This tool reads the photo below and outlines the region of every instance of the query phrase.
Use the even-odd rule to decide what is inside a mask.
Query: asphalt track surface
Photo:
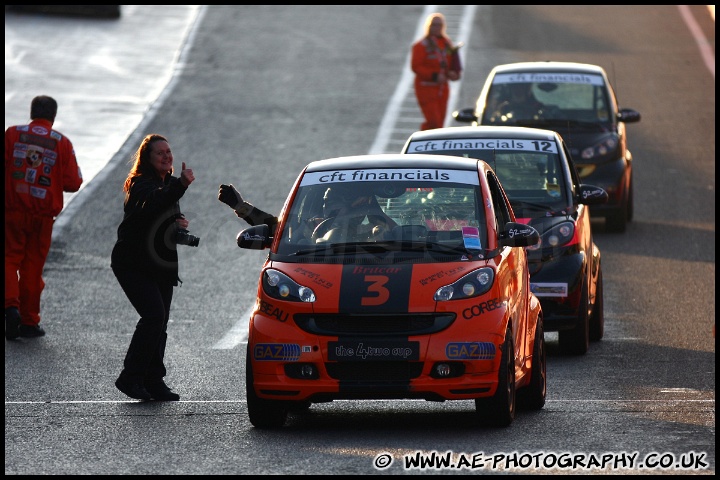
[[[673,249],[673,257],[654,249],[670,242],[665,224],[681,224],[677,210],[687,208],[688,198],[674,205],[657,200],[668,212],[662,217],[644,204],[628,236],[600,236],[608,275],[607,338],[583,359],[552,358],[553,382],[548,405],[541,415],[519,417],[512,436],[452,425],[469,417],[458,404],[459,412],[438,418],[434,405],[398,405],[384,403],[321,408],[314,422],[300,420],[281,435],[264,435],[247,426],[241,386],[241,347],[209,351],[210,346],[235,326],[254,293],[232,282],[245,272],[255,275],[258,256],[246,251],[239,255],[233,243],[235,230],[217,229],[230,245],[212,248],[211,228],[192,230],[201,234],[204,248],[184,251],[182,268],[196,272],[178,293],[173,314],[173,341],[170,351],[171,384],[182,394],[183,401],[170,405],[147,405],[142,407],[119,394],[112,385],[135,318],[108,270],[107,257],[121,202],[119,194],[109,199],[98,190],[86,203],[110,220],[80,214],[66,236],[76,241],[104,226],[86,245],[55,243],[46,300],[48,336],[38,341],[6,345],[6,473],[162,473],[224,473],[373,472],[369,462],[378,447],[388,444],[442,452],[465,444],[468,452],[491,444],[496,451],[533,450],[563,451],[569,445],[576,451],[655,448],[680,453],[683,449],[714,450],[714,410],[698,416],[704,404],[714,407],[714,370],[707,358],[714,359],[714,348],[686,332],[676,315],[702,326],[709,320],[699,307],[704,305],[714,312],[714,302],[690,302],[715,288],[707,286],[708,270],[714,271],[714,254],[707,251],[708,238],[714,241],[714,220],[699,221],[671,236],[683,235],[685,249]],[[138,143],[136,136],[173,89],[173,73],[184,70],[182,39],[170,55],[177,63],[160,61],[160,51],[147,54],[151,67],[168,67],[152,73],[164,86],[123,111],[144,113],[104,158],[116,162],[111,184],[117,185],[128,168],[117,166]],[[227,218],[227,211],[214,199],[218,178],[242,179],[259,204],[278,208],[287,189],[263,191],[250,182],[261,178],[257,171],[224,171],[225,177],[209,162],[188,198],[208,205],[205,215]],[[664,278],[653,278],[655,300],[648,300],[629,266],[657,276],[656,264],[668,265],[668,259],[691,261],[669,263],[678,278],[688,279],[686,298],[677,298],[672,306],[663,302],[677,293]],[[297,156],[308,157],[305,138],[328,139],[300,123],[291,129],[300,132],[292,151],[284,148],[271,133],[261,149],[274,155],[300,152]],[[251,116],[259,116],[284,130],[295,116],[280,107],[272,111],[249,100],[237,103]],[[148,6],[158,9],[136,34],[150,28],[154,36],[183,32],[187,40],[193,34],[189,23],[170,32],[161,23],[173,8]],[[178,153],[190,151],[183,139],[192,127],[157,117],[152,127],[171,134]],[[23,122],[34,90],[19,102],[19,109],[8,109],[9,80],[6,15],[6,111],[15,117],[5,124]],[[624,367],[629,372],[650,372],[654,372],[614,391],[603,387],[606,379],[613,381]],[[661,174],[649,168],[642,171],[645,187],[663,186]],[[322,96],[332,106],[342,105],[331,96],[342,93],[333,82]],[[412,20],[406,20],[403,40],[409,39],[413,25],[424,13],[419,5]],[[153,440],[145,450],[148,427],[165,439],[159,446]],[[588,368],[598,377],[590,390],[581,372]],[[208,93],[202,86],[176,89],[176,93]],[[241,137],[248,145],[244,158],[264,158],[252,153],[252,138]],[[653,124],[649,103],[642,109],[645,125]],[[216,146],[222,137],[211,132],[205,148]],[[411,112],[402,115],[408,129],[417,124]],[[73,92],[71,105],[80,109],[81,92]],[[177,106],[178,95],[170,95],[176,100],[166,111],[187,113]],[[352,138],[333,131],[335,144]],[[120,113],[108,128],[120,130]],[[644,335],[640,341],[630,327],[641,327]],[[205,46],[216,46],[209,33],[204,36]],[[351,146],[366,151],[369,139]],[[634,73],[626,66],[620,69],[627,79]],[[621,388],[645,388],[630,395]],[[675,175],[681,182],[690,176],[678,171]],[[83,94],[88,97],[97,90],[97,84]],[[95,105],[109,105],[113,95]],[[67,112],[61,98],[60,117]],[[94,178],[83,191],[100,182]],[[310,104],[315,98],[289,106]],[[371,117],[381,118],[379,107]],[[73,217],[66,211],[58,219]],[[364,111],[355,119],[361,125]],[[287,181],[288,173],[276,172]]]

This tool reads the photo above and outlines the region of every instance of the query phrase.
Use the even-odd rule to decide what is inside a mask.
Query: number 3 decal
[[[361,305],[366,306],[374,306],[381,305],[387,302],[389,298],[389,290],[384,286],[389,280],[387,276],[367,275],[365,278],[365,282],[370,284],[367,289],[368,293],[373,293],[376,295],[368,296],[361,297]]]

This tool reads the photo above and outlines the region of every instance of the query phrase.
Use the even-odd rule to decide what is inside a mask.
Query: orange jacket
[[[71,141],[62,134],[52,129],[52,122],[44,119],[35,119],[30,124],[11,126],[5,132],[5,211],[22,211],[38,215],[55,217],[61,212],[64,203],[63,192],[77,192],[83,181],[82,176]]]
[[[446,75],[452,60],[452,54],[451,45],[442,37],[433,37],[431,42],[430,37],[425,37],[413,44],[411,59],[411,69],[416,75],[416,83],[423,85],[440,85],[437,81],[437,74],[443,70]]]

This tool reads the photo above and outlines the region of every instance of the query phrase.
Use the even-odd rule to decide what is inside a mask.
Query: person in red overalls
[[[459,79],[461,70],[456,52],[456,48],[446,33],[446,25],[444,16],[440,13],[433,13],[427,17],[425,27],[425,37],[413,44],[411,58],[411,68],[415,75],[414,88],[419,105],[425,119],[421,126],[421,130],[425,130],[443,127],[446,114],[449,91],[448,80],[454,81]]]
[[[30,124],[7,127],[5,134],[5,335],[8,340],[19,337],[40,337],[46,333],[40,325],[40,297],[45,285],[42,276],[44,265],[51,245],[52,231],[55,218],[62,210],[64,201],[63,192],[77,192],[83,181],[72,143],[66,136],[52,128],[58,109],[56,100],[48,96],[37,96],[31,101]]]

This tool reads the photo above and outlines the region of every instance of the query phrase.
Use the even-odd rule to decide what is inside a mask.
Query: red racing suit
[[[16,306],[19,310],[22,324],[37,325],[40,321],[40,297],[45,285],[42,275],[45,262],[51,245],[52,229],[55,218],[62,210],[64,201],[63,192],[77,192],[83,181],[72,143],[66,136],[52,129],[52,122],[44,119],[36,119],[27,125],[10,126],[5,133],[5,308]]]
[[[448,73],[452,60],[452,45],[443,37],[425,37],[412,45],[411,60],[411,69],[415,74],[414,87],[417,100],[425,119],[421,126],[421,130],[424,130],[443,127],[446,114],[449,95]]]

